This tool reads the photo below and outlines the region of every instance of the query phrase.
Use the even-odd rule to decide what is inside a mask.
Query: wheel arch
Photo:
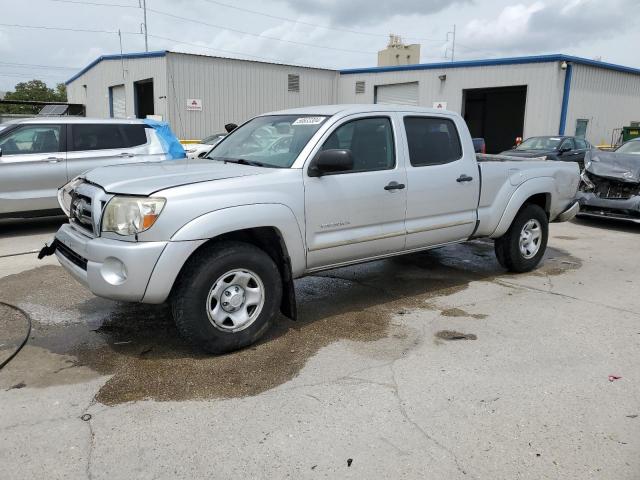
[[[506,233],[518,213],[525,205],[532,204],[540,206],[545,212],[549,220],[551,213],[553,182],[553,178],[543,177],[526,181],[517,188],[511,197],[495,230],[489,237],[496,238],[500,237]]]
[[[188,222],[175,233],[169,243],[172,252],[179,252],[171,258],[162,255],[155,267],[143,299],[144,303],[162,303],[172,294],[177,280],[189,259],[203,248],[208,248],[214,243],[226,240],[233,240],[252,244],[265,251],[274,261],[278,267],[283,281],[283,298],[280,311],[290,318],[296,318],[295,292],[292,279],[300,275],[306,268],[305,248],[302,234],[295,216],[291,209],[281,204],[253,204],[227,208],[207,213]]]
[[[207,240],[196,248],[183,264],[174,281],[171,290],[172,295],[177,280],[184,269],[189,259],[204,249],[210,248],[217,243],[228,241],[234,241],[254,245],[268,254],[277,266],[282,279],[283,293],[280,309],[283,314],[294,321],[297,316],[293,272],[288,248],[282,233],[276,226],[263,226],[261,227],[252,227],[223,233]]]

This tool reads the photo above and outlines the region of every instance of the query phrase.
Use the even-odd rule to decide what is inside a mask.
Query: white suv
[[[41,216],[61,213],[57,200],[58,188],[85,171],[101,166],[128,163],[165,160],[171,158],[167,154],[167,145],[152,126],[142,120],[94,119],[79,117],[55,117],[49,118],[37,117],[0,124],[0,218]]]

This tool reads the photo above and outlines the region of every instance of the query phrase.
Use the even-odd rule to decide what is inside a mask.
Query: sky
[[[338,69],[376,66],[377,51],[385,47],[390,33],[400,35],[406,43],[421,43],[421,63],[451,60],[454,24],[456,32],[454,60],[461,60],[555,53],[562,53],[640,68],[640,17],[637,13],[640,0],[402,0],[146,0],[149,50],[170,50]],[[0,0],[0,91],[12,90],[17,82],[38,78],[52,86],[67,79],[100,55],[120,53],[120,29],[123,52],[145,51],[144,36],[140,34],[143,15],[139,0]]]

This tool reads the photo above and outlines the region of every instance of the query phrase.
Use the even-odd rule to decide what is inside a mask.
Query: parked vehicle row
[[[185,156],[179,143],[164,123],[140,120],[94,119],[67,116],[47,118],[39,117],[19,120],[2,124],[0,130],[0,218],[62,214],[57,199],[58,188],[87,170],[102,166],[138,162],[158,161]]]
[[[546,160],[556,160],[577,162],[582,170],[584,163],[585,154],[594,148],[589,142],[582,138],[569,136],[537,136],[528,138],[512,149],[502,152],[501,155],[505,155],[524,158],[545,157]]]
[[[525,272],[537,267],[546,249],[549,222],[570,220],[578,209],[575,199],[580,173],[575,162],[549,162],[537,160],[493,161],[487,155],[479,163],[467,126],[459,115],[447,111],[399,106],[372,105],[352,106],[331,105],[282,111],[258,116],[234,130],[214,146],[205,159],[96,168],[70,182],[60,192],[60,202],[70,221],[56,233],[54,243],[42,249],[41,256],[55,253],[61,265],[97,295],[114,299],[147,303],[170,302],[179,333],[208,352],[225,352],[254,343],[269,329],[279,310],[293,319],[296,315],[293,279],[322,270],[413,252],[481,237],[494,239],[498,261],[510,271]]]

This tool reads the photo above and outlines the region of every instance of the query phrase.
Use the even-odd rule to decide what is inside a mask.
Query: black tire
[[[495,240],[495,251],[499,264],[511,272],[521,273],[533,270],[540,262],[545,253],[548,239],[548,219],[544,210],[536,204],[525,204],[521,209],[516,216],[507,232],[501,237]],[[525,225],[532,220],[537,221],[540,226],[541,234],[538,251],[533,257],[528,258],[521,252],[519,243],[520,239],[520,235]]]
[[[171,305],[175,323],[180,334],[191,343],[209,353],[219,354],[229,352],[252,344],[262,337],[272,324],[278,313],[282,295],[282,280],[277,266],[267,253],[251,244],[226,241],[212,244],[195,253],[184,266],[172,294]],[[209,293],[217,280],[226,273],[238,269],[245,269],[257,274],[264,287],[264,303],[262,309],[253,323],[240,331],[224,331],[214,325],[207,312],[207,304]]]

